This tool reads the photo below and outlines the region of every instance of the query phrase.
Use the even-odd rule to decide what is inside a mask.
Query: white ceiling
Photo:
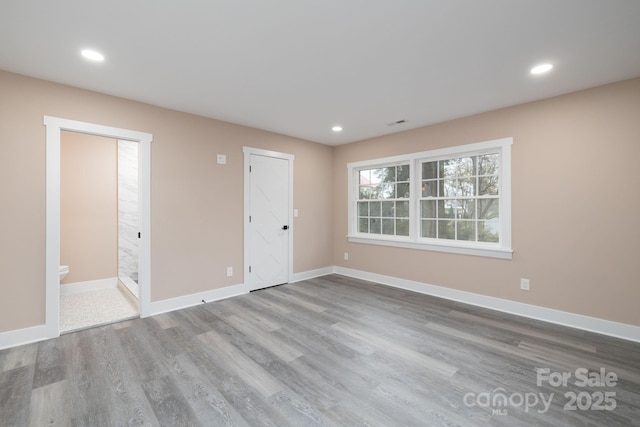
[[[640,76],[640,0],[180,0],[0,0],[0,69],[335,146],[621,80]],[[88,63],[78,52],[87,47],[101,51],[107,58],[102,64]],[[532,66],[548,60],[556,66],[549,75],[535,77],[527,73]],[[337,123],[345,128],[339,135],[330,131]],[[402,119],[408,123],[391,127],[386,124]]]

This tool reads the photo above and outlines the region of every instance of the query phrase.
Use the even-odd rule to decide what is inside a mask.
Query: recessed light
[[[96,51],[89,49],[85,49],[81,51],[81,53],[85,58],[91,60],[91,61],[100,62],[105,60],[104,55]]]
[[[340,132],[344,129],[340,126],[333,126],[332,129],[333,132]]]
[[[553,67],[553,65],[549,63],[543,63],[545,64],[540,64],[534,67],[530,70],[531,74],[537,75],[539,74],[543,74],[549,72]]]

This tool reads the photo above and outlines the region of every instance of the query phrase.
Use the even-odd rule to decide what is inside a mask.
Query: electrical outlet
[[[344,255],[344,260],[348,260],[349,259],[349,255],[348,252],[345,252]]]
[[[222,154],[217,154],[217,163],[223,165],[227,163],[227,160],[226,155]]]
[[[529,291],[530,289],[530,280],[525,278],[521,278],[520,285],[520,289],[522,290]]]
[[[227,277],[232,277],[233,275],[233,267],[227,267]]]

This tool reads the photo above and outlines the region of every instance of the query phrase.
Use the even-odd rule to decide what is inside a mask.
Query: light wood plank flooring
[[[592,426],[619,426],[640,425],[640,344],[556,326],[340,276],[333,275],[282,286],[145,319],[136,319],[68,334],[52,340],[0,351],[0,426],[125,426],[129,425],[196,426],[483,426],[487,425]],[[595,382],[603,369],[610,382],[601,386]],[[563,373],[571,375],[564,384],[554,383]],[[583,375],[592,379],[590,385],[580,386]],[[546,374],[538,373],[537,368],[549,369]],[[609,372],[618,376],[614,384]]]

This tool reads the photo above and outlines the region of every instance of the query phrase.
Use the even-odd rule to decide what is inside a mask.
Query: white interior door
[[[256,154],[249,154],[249,221],[248,225],[249,233],[248,249],[249,259],[248,280],[249,290],[254,290],[285,283],[289,281],[289,251],[291,229],[290,218],[290,168],[289,159]]]

